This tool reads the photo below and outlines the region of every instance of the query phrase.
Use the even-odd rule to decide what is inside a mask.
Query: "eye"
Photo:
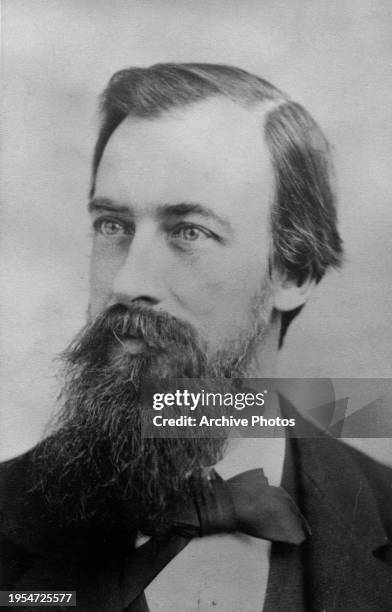
[[[124,224],[114,219],[106,218],[108,219],[98,219],[94,222],[93,226],[96,232],[104,236],[118,236],[123,235],[127,233]]]
[[[187,242],[193,242],[198,240],[201,238],[208,238],[212,235],[206,230],[194,225],[184,225],[175,229],[172,234],[173,237]]]

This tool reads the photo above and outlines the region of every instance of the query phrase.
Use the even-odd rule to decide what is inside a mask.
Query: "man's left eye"
[[[209,238],[210,236],[209,232],[200,228],[196,226],[190,225],[182,226],[178,228],[173,231],[172,236],[181,240],[189,242],[193,242],[198,240],[201,238]]]

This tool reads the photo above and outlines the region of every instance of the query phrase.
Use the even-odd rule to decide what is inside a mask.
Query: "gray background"
[[[319,121],[333,145],[338,177],[341,229],[346,248],[345,269],[326,278],[290,332],[280,358],[280,375],[297,377],[392,377],[392,304],[390,287],[392,275],[391,214],[392,104],[392,6],[389,0],[244,0],[165,1],[153,0],[6,0],[2,2],[3,137],[0,164],[2,183],[1,284],[2,346],[1,424],[0,459],[16,454],[35,444],[53,407],[56,386],[53,382],[51,360],[83,323],[88,291],[89,228],[85,209],[91,155],[97,123],[96,99],[114,70],[131,65],[145,65],[160,61],[208,61],[237,64],[270,80],[308,108]],[[392,440],[353,442],[384,461],[392,461]]]

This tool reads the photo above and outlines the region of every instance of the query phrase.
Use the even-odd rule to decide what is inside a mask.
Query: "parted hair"
[[[175,108],[187,106],[212,97],[223,96],[247,108],[260,106],[260,128],[269,149],[275,174],[276,192],[270,215],[272,240],[270,265],[287,279],[301,284],[307,280],[320,281],[328,268],[340,266],[342,258],[342,244],[337,227],[336,201],[333,186],[333,171],[329,144],[320,128],[309,112],[267,81],[242,69],[225,65],[193,63],[164,63],[145,68],[130,68],[121,70],[113,75],[101,97],[101,123],[93,158],[91,195],[94,191],[96,174],[105,147],[112,133],[126,117],[155,118]],[[300,309],[282,314],[281,342],[291,321]]]

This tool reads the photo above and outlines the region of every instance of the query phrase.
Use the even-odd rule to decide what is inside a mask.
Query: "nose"
[[[161,303],[165,298],[167,282],[167,274],[165,274],[165,255],[163,247],[151,233],[139,231],[135,234],[126,257],[114,278],[112,288],[113,298],[116,303],[133,304],[155,306]]]

